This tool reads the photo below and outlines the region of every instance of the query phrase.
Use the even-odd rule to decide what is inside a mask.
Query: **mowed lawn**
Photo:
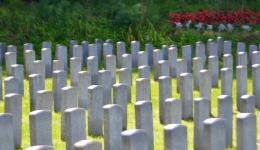
[[[153,75],[151,75],[151,88],[153,111],[153,115],[154,137],[154,144],[155,150],[164,150],[164,145],[163,126],[159,122],[159,87],[158,82],[153,81]],[[30,146],[29,118],[30,107],[29,106],[29,82],[26,78],[25,83],[25,94],[23,98],[23,103],[22,134],[22,150]],[[53,144],[56,150],[65,150],[65,142],[61,141],[60,136],[60,113],[54,113],[53,111],[52,122]],[[135,114],[134,105],[136,92],[135,89],[135,81],[138,77],[138,73],[133,71],[132,99],[131,104],[128,104],[128,129],[135,128]],[[233,148],[229,148],[235,150],[236,148],[236,116],[238,113],[236,107],[236,82],[237,81],[233,80],[233,138]],[[212,89],[212,113],[215,118],[217,115],[217,108],[218,106],[217,101],[217,97],[221,94],[221,90],[220,79],[219,82],[219,88]],[[188,132],[188,149],[191,150],[193,149],[193,121],[191,120],[189,121],[182,121],[183,124],[187,126]],[[174,98],[179,98],[179,94],[176,91],[176,79],[172,79],[172,90]],[[52,90],[52,79],[46,79],[46,90]],[[252,95],[252,80],[248,78],[248,93]],[[103,142],[103,137],[94,137],[87,135],[87,139],[94,139]],[[260,124],[260,111],[256,109],[257,121],[258,128]],[[258,129],[257,136],[258,147],[260,147],[260,129]],[[0,101],[0,112],[4,112],[4,101]],[[199,96],[199,92],[195,91],[193,93],[193,99]],[[68,85],[70,85],[70,81],[68,79]],[[86,110],[86,120],[87,118],[87,112]]]

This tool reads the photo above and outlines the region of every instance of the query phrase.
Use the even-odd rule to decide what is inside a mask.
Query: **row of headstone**
[[[142,146],[142,149],[153,149],[153,135],[151,101],[150,69],[148,56],[152,56],[153,64],[155,71],[155,80],[159,80],[159,104],[160,122],[165,125],[166,130],[171,130],[171,132],[164,135],[182,133],[183,137],[178,140],[169,138],[171,141],[165,141],[165,145],[169,144],[172,146],[180,144],[185,150],[185,141],[187,141],[187,132],[181,123],[181,119],[195,119],[196,110],[193,111],[193,83],[198,85],[196,89],[200,91],[200,96],[207,101],[207,110],[203,112],[206,115],[196,122],[201,125],[204,120],[205,133],[197,133],[199,137],[206,136],[210,136],[209,140],[218,141],[217,144],[231,146],[230,141],[232,141],[232,123],[222,120],[231,120],[232,115],[232,81],[233,59],[231,54],[224,54],[224,67],[221,71],[221,84],[222,94],[219,98],[219,119],[213,118],[206,121],[211,112],[211,87],[218,87],[218,53],[215,52],[216,48],[216,44],[209,44],[210,46],[208,61],[208,69],[205,71],[206,55],[201,52],[198,54],[202,57],[197,57],[193,59],[193,67],[191,67],[191,46],[182,47],[183,59],[177,59],[177,48],[174,46],[163,46],[161,50],[157,50],[151,51],[151,45],[147,45],[147,51],[143,52],[139,52],[140,42],[132,42],[131,44],[135,58],[128,54],[123,54],[117,59],[120,67],[119,74],[119,83],[116,83],[116,57],[108,52],[105,57],[106,61],[105,70],[98,71],[101,54],[99,54],[100,46],[94,45],[89,46],[90,57],[87,57],[86,63],[82,56],[81,48],[75,41],[71,43],[70,73],[71,85],[67,85],[67,58],[67,54],[57,53],[60,59],[53,61],[53,69],[50,69],[53,77],[53,91],[45,91],[45,77],[49,76],[46,72],[49,63],[45,63],[44,60],[35,60],[35,54],[32,44],[25,44],[25,69],[29,75],[30,89],[30,119],[31,145],[52,145],[51,128],[52,94],[54,101],[54,111],[61,112],[61,139],[66,141],[67,149],[73,149],[75,142],[86,139],[86,132],[82,133],[86,129],[84,108],[88,110],[88,133],[91,135],[100,135],[106,137],[115,136],[108,134],[115,133],[108,130],[116,130],[117,134],[122,133],[122,139],[123,147],[131,147],[128,149],[135,149],[135,146]],[[12,61],[15,51],[5,53],[7,64],[9,64],[9,76],[4,80],[6,105],[6,112],[12,114],[14,142],[17,148],[21,145],[21,111],[22,95],[24,94],[23,79],[23,65],[19,65]],[[240,48],[238,55],[236,71],[237,79],[237,107],[240,112],[245,113],[254,113],[255,108],[258,104],[257,94],[259,84],[257,79],[259,64],[253,63],[253,87],[254,91],[253,95],[247,95],[247,57],[245,52]],[[127,131],[127,104],[131,101],[132,72],[132,68],[138,66],[139,77],[136,81],[136,129]],[[177,75],[177,89],[181,96],[181,100],[172,99],[172,76]],[[227,143],[223,144],[223,139],[215,139],[215,133],[219,133],[218,128],[223,129],[223,121],[225,130],[223,135],[227,136]],[[119,115],[116,121],[109,114],[113,114],[114,108],[116,112],[122,112],[121,117],[119,113],[113,116]],[[212,149],[215,145],[209,145],[210,141],[205,144],[201,144],[207,149]],[[88,65],[88,71],[82,71],[83,61]],[[111,127],[111,122],[117,122],[119,127],[116,129]],[[40,133],[45,130],[49,130],[43,138]],[[103,139],[108,142],[107,146],[111,145],[112,141],[107,138]],[[124,43],[120,43],[119,48],[125,49]],[[66,47],[59,45],[60,49],[67,51]],[[45,43],[45,49],[50,49],[49,44]],[[49,56],[47,52],[42,52],[42,56]],[[254,51],[252,56],[256,56],[258,51]],[[107,111],[105,105],[115,103],[115,105],[107,106]],[[103,126],[107,129],[103,134],[102,130]],[[167,128],[168,124],[180,124],[178,125],[171,125]],[[192,72],[198,76],[192,77]],[[107,113],[101,113],[103,108]],[[140,141],[147,144],[140,145]],[[113,88],[113,99],[111,94]],[[195,102],[194,110],[197,107]],[[213,132],[212,127],[217,131]],[[148,49],[152,54],[148,54]],[[79,122],[76,126],[74,122]],[[198,132],[202,132],[201,128]],[[119,62],[122,59],[121,65]],[[203,114],[198,112],[198,115]]]

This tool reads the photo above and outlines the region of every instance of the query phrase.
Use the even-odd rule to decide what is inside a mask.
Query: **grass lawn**
[[[151,91],[152,97],[154,129],[154,144],[156,150],[163,150],[164,148],[163,126],[159,122],[159,103],[158,82],[154,82],[152,77],[151,79]],[[22,150],[30,146],[29,120],[29,113],[30,109],[29,104],[29,81],[25,79],[25,94],[23,98],[23,102],[22,133]],[[52,121],[53,127],[53,144],[56,150],[65,150],[65,142],[60,140],[60,113],[53,113],[53,117]],[[135,81],[138,77],[138,73],[133,71],[132,101],[128,106],[128,129],[135,128],[135,112],[134,108],[135,96]],[[235,117],[237,113],[236,107],[236,82],[237,81],[233,80],[233,117],[233,148],[229,148],[235,150],[236,148],[236,122]],[[221,94],[220,83],[219,81],[219,88],[214,88],[212,91],[212,112],[214,116],[217,116],[217,97]],[[193,121],[182,121],[183,124],[187,126],[188,130],[188,146],[189,150],[193,150]],[[176,81],[174,78],[172,82],[173,97],[178,99],[179,95],[176,91]],[[52,90],[52,80],[47,78],[46,83],[46,89]],[[248,91],[250,95],[252,92],[252,80],[248,78]],[[93,139],[101,141],[103,144],[103,137],[97,137],[87,136],[87,139]],[[0,103],[0,111],[4,113],[4,103],[2,100]],[[194,90],[193,95],[194,98],[199,97],[199,92],[195,91]],[[258,130],[258,138],[257,140],[259,148],[260,144],[260,130]],[[256,110],[257,119],[260,117],[260,111]],[[258,126],[260,123],[260,119],[258,119],[257,122]],[[69,85],[69,79],[68,82]],[[86,114],[87,116],[87,111]]]

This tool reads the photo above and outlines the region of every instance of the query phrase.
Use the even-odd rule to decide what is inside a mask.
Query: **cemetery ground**
[[[154,146],[155,150],[163,150],[164,146],[163,125],[159,121],[159,84],[153,80],[153,72],[151,75],[151,94],[153,110],[153,115],[154,137]],[[30,146],[30,140],[29,117],[30,109],[29,104],[30,106],[29,90],[29,83],[28,79],[24,80],[25,91],[26,91],[23,97],[22,108],[22,150]],[[67,148],[65,142],[60,139],[60,127],[61,117],[60,113],[53,112],[52,113],[52,125],[53,145],[56,150],[63,150]],[[138,73],[135,69],[132,74],[133,83],[132,88],[132,94],[131,103],[128,104],[128,129],[132,129],[136,128],[135,125],[135,108],[134,108],[136,88],[135,81],[138,77]],[[227,150],[236,150],[236,116],[238,113],[236,107],[236,81],[234,77],[233,82],[233,142],[233,147]],[[212,88],[212,105],[211,103],[212,115],[217,118],[217,98],[221,93],[221,85],[219,80],[219,88]],[[191,150],[193,149],[193,124],[194,126],[193,120],[187,120],[189,121],[182,120],[182,124],[187,125],[188,143],[188,149]],[[172,88],[173,98],[179,98],[179,94],[177,93],[176,86],[176,80],[174,77],[172,80]],[[52,90],[52,78],[45,80],[46,86],[46,90]],[[250,77],[248,79],[248,94],[252,94],[252,81]],[[95,137],[87,135],[87,139],[94,139],[100,141],[104,145],[103,137]],[[258,127],[260,124],[260,110],[256,109],[257,125]],[[260,145],[260,129],[257,132],[257,142],[258,148]],[[4,103],[2,100],[0,103],[0,112],[4,112]],[[193,93],[193,99],[199,97],[199,92],[194,90]],[[70,84],[70,80],[67,80],[68,84]],[[88,114],[86,110],[86,119]],[[3,78],[7,77],[4,74]],[[88,122],[86,121],[86,127]],[[117,79],[118,81],[118,74]]]

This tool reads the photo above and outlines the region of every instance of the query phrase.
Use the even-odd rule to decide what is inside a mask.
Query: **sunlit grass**
[[[159,97],[158,88],[159,90],[158,82],[155,82],[151,76],[151,90],[153,110],[154,139],[154,146],[156,150],[163,150],[164,148],[163,126],[159,122]],[[28,80],[25,80],[25,94],[23,98],[23,107],[22,130],[22,150],[30,146],[29,122],[29,113],[30,109],[29,104],[29,84]],[[60,140],[60,113],[54,113],[53,111],[52,120],[53,130],[52,135],[53,133],[53,144],[56,150],[65,150],[65,142]],[[131,102],[128,106],[128,129],[135,128],[135,115],[134,104],[136,95],[135,86],[135,81],[138,77],[138,74],[135,72],[133,72],[132,98]],[[237,81],[233,80],[233,126],[234,124],[233,131],[233,148],[229,149],[236,150],[236,126],[235,117],[237,113],[236,107],[236,82]],[[212,113],[215,118],[217,115],[217,98],[221,93],[220,87],[221,86],[219,81],[219,88],[212,88]],[[193,121],[182,121],[183,124],[187,126],[188,132],[188,146],[189,150],[193,150]],[[173,98],[179,98],[179,94],[176,91],[176,81],[174,78],[172,81]],[[46,90],[52,90],[52,80],[47,78],[46,83]],[[248,93],[251,94],[252,92],[252,83],[251,79],[248,79]],[[92,137],[88,135],[86,139],[94,139],[103,142],[103,137]],[[0,111],[4,113],[4,103],[2,100],[0,103]],[[195,91],[193,93],[193,98],[199,97],[199,92]],[[260,130],[258,130],[258,147],[260,142]],[[260,117],[260,111],[256,110],[257,119]],[[260,119],[258,119],[257,122],[258,126],[260,123]],[[68,83],[69,85],[69,80]],[[87,116],[87,111],[86,114]]]

